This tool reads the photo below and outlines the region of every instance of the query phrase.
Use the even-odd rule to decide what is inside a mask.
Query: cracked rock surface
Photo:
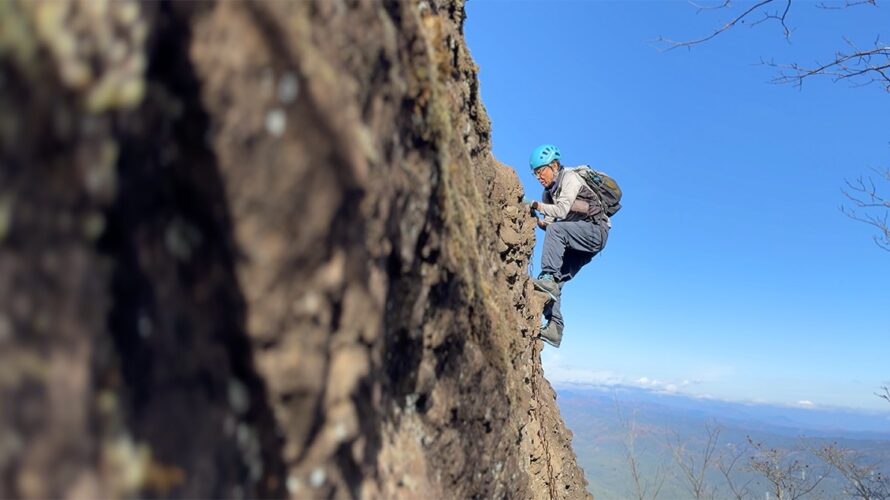
[[[462,36],[464,12],[461,0],[422,1],[174,2],[7,0],[0,2],[0,434],[0,497],[46,498],[145,497],[442,498],[587,498],[586,483],[541,365],[537,329],[544,298],[534,292],[527,275],[535,224],[521,208],[522,188],[513,170],[491,157],[489,120],[479,99],[477,71]]]

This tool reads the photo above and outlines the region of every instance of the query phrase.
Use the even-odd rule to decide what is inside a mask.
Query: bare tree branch
[[[627,416],[623,411],[617,399],[615,399],[616,412],[620,423],[625,430],[625,452],[634,488],[633,496],[638,500],[657,499],[665,482],[665,472],[662,464],[656,467],[654,475],[648,480],[644,478],[640,470],[636,442],[641,433],[637,426],[635,418]]]
[[[808,66],[797,63],[781,65],[773,63],[763,63],[780,69],[779,75],[774,79],[774,83],[790,83],[800,87],[805,79],[818,75],[832,76],[835,81],[848,80],[855,86],[879,83],[890,93],[890,46],[882,44],[877,38],[871,48],[861,49],[848,39],[844,42],[851,48],[847,51],[837,51],[829,62]],[[758,15],[761,17],[748,24],[752,27],[768,21],[777,21],[782,28],[786,39],[790,38],[792,31],[787,22],[793,0],[761,0],[743,11],[724,24],[707,35],[696,39],[680,41],[659,37],[655,42],[661,51],[669,51],[679,47],[689,48],[706,42],[731,29],[739,24],[743,24]],[[823,3],[818,6],[827,9],[841,9],[865,4],[876,6],[876,0],[845,0],[844,5],[835,7]],[[729,9],[733,5],[728,0],[711,8],[692,3],[699,11],[708,10]],[[770,3],[778,2],[783,6],[779,10],[771,11],[766,8]]]
[[[783,500],[796,500],[804,497],[814,491],[828,474],[828,470],[813,471],[809,464],[795,457],[797,453],[779,448],[770,448],[748,437],[748,441],[754,452],[749,459],[748,466],[751,471],[759,473],[768,481],[776,498]]]
[[[707,484],[706,475],[709,469],[713,467],[718,440],[722,429],[715,424],[707,423],[706,427],[707,437],[700,454],[695,452],[691,452],[687,449],[687,445],[681,441],[679,434],[675,433],[673,441],[669,441],[668,445],[671,450],[675,462],[681,471],[684,484],[695,500],[714,499],[716,495],[716,487]],[[695,459],[700,456],[700,463]]]
[[[791,34],[791,30],[786,23],[786,19],[791,7],[791,0],[786,0],[785,9],[781,15],[765,12],[763,18],[751,24],[751,26],[755,26],[769,20],[774,20],[779,22],[783,29],[786,39],[790,38]]]
[[[851,498],[860,498],[864,500],[890,500],[890,478],[881,472],[879,463],[862,464],[864,457],[849,450],[842,449],[835,443],[830,445],[826,445],[814,451],[814,454],[820,458],[838,472],[846,479],[847,483],[844,487],[844,493]]]
[[[877,396],[889,402],[890,402],[890,387],[886,386],[882,386],[883,393],[876,393]]]
[[[778,0],[761,0],[726,23],[708,35],[698,39],[685,41],[676,41],[660,37],[654,42],[667,45],[661,49],[663,51],[669,51],[681,47],[690,47],[701,44],[708,41],[729,30],[738,24],[744,23],[746,18],[756,12],[761,8]],[[767,19],[779,19],[784,27],[786,36],[791,32],[785,24],[785,19],[790,8],[791,0],[785,0],[786,6],[784,13],[781,16],[765,14],[765,18],[754,22],[755,25]],[[706,10],[727,8],[731,5],[731,1],[725,1],[722,5],[709,8],[693,4],[697,7],[699,11]]]
[[[860,5],[871,4],[869,5],[876,6],[876,0],[845,0],[844,4],[839,6],[830,6],[821,1],[817,6],[819,8],[829,10],[839,10]]]
[[[841,206],[841,211],[850,218],[870,225],[876,228],[879,232],[872,238],[880,248],[890,251],[890,221],[888,217],[890,213],[890,201],[879,194],[874,180],[870,177],[865,178],[859,177],[854,181],[844,180],[847,187],[841,191],[847,199],[851,202],[852,206]],[[875,169],[876,173],[886,181],[890,182],[890,168],[883,171]]]
[[[717,466],[724,477],[733,496],[737,500],[742,500],[750,496],[751,492],[749,486],[754,480],[749,479],[741,485],[736,482],[737,478],[733,475],[733,471],[740,458],[744,456],[749,449],[745,447],[735,449],[734,445],[729,453],[722,451],[717,461]]]
[[[697,13],[708,10],[714,10],[726,8],[730,6],[732,0],[725,0],[721,5],[708,6],[702,5],[692,1],[689,2],[691,5],[697,8]]]
[[[882,85],[885,91],[890,92],[890,46],[881,44],[878,39],[873,47],[868,49],[859,49],[850,39],[845,39],[846,44],[850,47],[850,51],[844,52],[838,51],[829,63],[817,63],[813,66],[806,66],[796,63],[781,65],[770,63],[765,64],[779,69],[779,74],[772,82],[780,84],[791,84],[801,88],[805,79],[819,75],[832,77],[835,82],[847,80],[858,86],[878,83]]]

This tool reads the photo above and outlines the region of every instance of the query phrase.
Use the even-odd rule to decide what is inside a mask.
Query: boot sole
[[[558,349],[561,343],[561,340],[558,342],[553,341],[546,337],[541,336],[540,338],[545,342],[550,345]]]
[[[546,293],[551,301],[555,301],[558,299],[557,298],[553,293],[542,287],[537,283],[533,281],[534,288],[539,291]]]

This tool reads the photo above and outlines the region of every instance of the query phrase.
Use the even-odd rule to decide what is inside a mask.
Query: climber
[[[555,145],[546,144],[535,148],[530,157],[531,170],[544,188],[542,202],[534,201],[529,203],[530,212],[536,219],[538,227],[544,230],[545,234],[540,275],[533,281],[535,288],[548,294],[549,298],[544,310],[544,316],[547,321],[540,334],[543,340],[555,347],[560,347],[564,325],[564,321],[560,308],[562,287],[570,280],[598,253],[605,247],[611,223],[603,208],[603,197],[596,192],[580,173],[581,169],[564,168],[560,161],[560,151]],[[537,211],[544,215],[543,221],[537,217]]]

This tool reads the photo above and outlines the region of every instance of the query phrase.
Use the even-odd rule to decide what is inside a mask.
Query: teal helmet
[[[554,160],[560,160],[560,152],[557,146],[550,144],[544,144],[534,149],[530,157],[529,162],[531,170],[534,171],[539,168],[547,165]]]

